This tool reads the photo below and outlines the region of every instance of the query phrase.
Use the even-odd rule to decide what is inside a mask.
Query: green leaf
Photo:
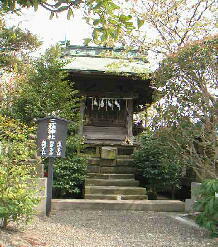
[[[109,7],[110,10],[114,10],[119,9],[121,8],[113,2],[111,0]]]
[[[119,17],[119,20],[122,22],[126,22],[132,19],[132,16],[130,15],[126,16],[128,15],[124,15],[122,13]]]
[[[101,23],[101,19],[96,19],[95,21],[94,19],[93,25],[96,26],[100,23]]]
[[[69,6],[63,6],[59,8],[58,11],[60,12],[65,11],[69,9]]]
[[[85,39],[84,40],[84,45],[87,46],[88,46],[92,39],[88,38],[87,38]]]
[[[70,18],[74,16],[73,10],[70,8],[69,7],[67,15],[67,19],[70,20]]]
[[[104,42],[108,39],[108,34],[106,30],[104,30],[101,37],[101,41]]]
[[[138,28],[141,28],[144,24],[145,21],[143,19],[139,19],[138,17],[137,22]]]
[[[36,0],[33,1],[34,11],[37,11],[38,10],[39,2]]]

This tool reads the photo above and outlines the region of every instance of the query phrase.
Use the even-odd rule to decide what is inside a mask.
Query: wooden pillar
[[[85,99],[83,99],[82,101],[81,99],[80,106],[80,122],[78,134],[81,136],[83,135],[84,120],[85,106]]]
[[[126,105],[127,107],[127,128],[128,138],[131,138],[133,135],[132,129],[133,127],[133,99],[127,99]]]

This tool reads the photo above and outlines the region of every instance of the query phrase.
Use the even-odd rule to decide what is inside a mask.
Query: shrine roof
[[[132,74],[147,73],[149,69],[148,63],[145,61],[144,57],[140,56],[136,50],[126,51],[122,48],[112,48],[98,47],[76,46],[67,46],[63,52],[63,58],[69,60],[69,63],[63,68],[69,71],[75,71],[85,73],[97,73],[101,72],[106,73],[123,73]]]

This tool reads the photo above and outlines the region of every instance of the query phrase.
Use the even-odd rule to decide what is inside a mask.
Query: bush
[[[35,149],[33,142],[28,140],[28,136],[31,132],[33,130],[15,120],[11,119],[5,117],[0,115],[0,185],[0,219],[2,219],[2,226],[5,228],[10,221],[18,222],[23,221],[28,221],[34,213],[34,207],[37,205],[38,201],[36,194],[37,191],[35,190],[32,178],[34,173],[34,167],[28,165],[28,160],[32,158]],[[30,187],[30,179],[32,183]]]
[[[70,198],[81,197],[82,195],[82,190],[85,178],[87,166],[87,159],[76,154],[72,154],[67,156],[68,157],[64,159],[60,159],[56,161],[54,169],[54,185],[55,193],[56,197],[63,198]]]
[[[36,195],[36,190],[33,188],[35,187],[30,175],[29,174],[29,168],[23,165],[21,166],[12,166],[8,165],[2,166],[1,164],[0,169],[0,219],[2,219],[2,227],[6,228],[9,222],[11,221],[19,223],[20,222],[28,222],[31,218],[35,211],[34,210],[35,206],[40,202]],[[30,184],[30,179],[31,181],[31,187]]]
[[[141,137],[141,146],[139,150],[134,154],[134,163],[137,169],[138,168],[140,173],[144,180],[146,186],[148,190],[148,194],[151,194],[152,199],[156,199],[157,192],[160,191],[166,190],[170,188],[172,192],[172,196],[174,197],[174,191],[176,187],[179,187],[181,175],[181,163],[177,160],[175,155],[171,149],[164,141],[164,136],[157,135],[151,134],[146,134]]]
[[[208,179],[210,180],[205,180],[201,185],[199,193],[197,202],[195,204],[195,208],[197,211],[201,211],[197,217],[196,218],[196,223],[204,227],[210,231],[212,237],[218,237],[218,199],[215,195],[218,191],[218,180],[216,179]]]

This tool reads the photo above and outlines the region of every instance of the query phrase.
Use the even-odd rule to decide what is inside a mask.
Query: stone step
[[[86,179],[85,182],[85,186],[91,186],[89,185],[100,186],[126,186],[128,187],[133,186],[138,186],[139,184],[139,182],[133,179]]]
[[[134,177],[134,174],[104,174],[92,173],[88,173],[87,176],[87,178],[100,179],[134,179],[135,175]]]
[[[125,210],[144,211],[167,212],[184,212],[185,208],[185,203],[177,200],[99,200],[79,199],[53,199],[52,202],[52,210],[60,211],[61,210],[77,210],[75,209],[83,210],[87,209],[88,210]]]
[[[109,195],[95,194],[85,194],[85,199],[91,199],[106,200],[118,200],[118,197],[120,196],[116,195]]]
[[[88,165],[87,170],[88,173],[100,173],[100,166],[90,165]]]
[[[132,155],[117,155],[117,159],[132,159]]]
[[[146,195],[121,195],[121,200],[147,200],[148,198],[148,196]]]
[[[100,165],[101,161],[101,159],[100,158],[96,158],[92,157],[94,158],[88,158],[88,164],[91,165]]]
[[[133,167],[121,166],[106,166],[100,167],[102,166],[89,165],[87,168],[87,172],[89,173],[93,173],[110,174],[128,174],[132,173],[134,174],[136,170],[137,169]]]
[[[85,197],[85,199],[91,199],[108,200],[147,200],[147,195],[110,195],[94,194],[86,194]]]
[[[93,158],[89,158],[88,160],[88,164],[91,165],[103,166],[107,167],[108,166],[129,166],[129,167],[133,166],[133,159],[129,158],[119,158],[115,160],[116,159],[107,159]]]
[[[109,173],[122,174],[128,174],[132,173],[134,174],[136,170],[135,168],[131,167],[120,166],[117,166],[113,167],[100,167],[100,173],[107,173],[105,174]],[[89,167],[88,168],[89,170]]]
[[[117,159],[116,164],[118,166],[133,166],[133,159]]]
[[[88,194],[95,194],[112,195],[146,195],[146,190],[145,188],[137,187],[128,187],[110,186],[85,186],[85,195]]]

